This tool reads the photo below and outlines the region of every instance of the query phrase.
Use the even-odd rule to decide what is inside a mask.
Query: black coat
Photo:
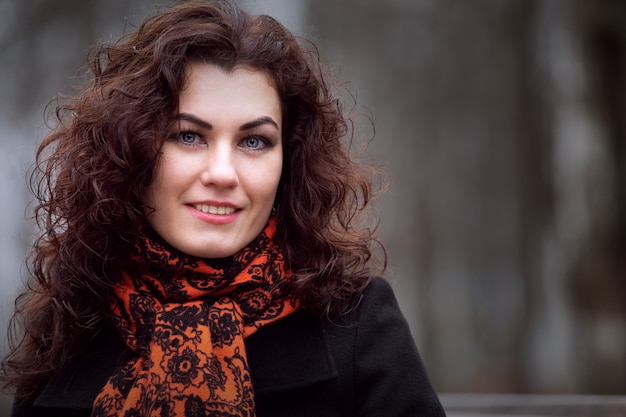
[[[400,311],[391,288],[387,282],[378,278],[368,286],[358,307],[349,314],[332,320],[322,319],[311,312],[300,311],[262,328],[246,340],[248,357],[255,393],[258,417],[295,417],[302,416],[331,417],[335,416],[384,417],[444,416],[445,414],[429,381],[405,320]],[[127,361],[132,354],[113,333],[103,333],[84,354],[70,361],[53,375],[41,393],[33,400],[14,406],[13,417],[88,416],[94,399],[119,361]]]

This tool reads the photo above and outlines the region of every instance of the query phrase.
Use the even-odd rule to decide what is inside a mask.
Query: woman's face
[[[187,70],[188,83],[180,96],[179,111],[163,144],[155,178],[147,193],[147,203],[156,210],[148,216],[148,222],[160,236],[172,246],[190,255],[206,258],[219,258],[233,255],[253,240],[263,229],[270,215],[281,175],[283,151],[282,144],[282,124],[280,99],[268,76],[263,72],[240,68],[228,73],[211,64],[191,64]]]

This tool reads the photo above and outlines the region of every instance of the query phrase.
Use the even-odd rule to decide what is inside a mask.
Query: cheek
[[[249,180],[248,185],[248,190],[252,198],[256,200],[257,204],[263,205],[270,210],[275,198],[281,176],[282,168],[281,163],[273,163],[253,170],[246,174],[246,176]]]
[[[156,171],[153,179],[147,190],[145,199],[147,204],[154,209],[158,209],[158,206],[162,204],[161,200],[165,194],[163,190],[167,189],[167,185],[164,181],[164,178],[167,178],[163,171],[162,167],[159,167]]]
[[[266,177],[265,186],[268,195],[271,195],[272,200],[275,195],[279,185],[281,179],[282,173],[282,157],[266,171]]]
[[[146,195],[146,202],[155,209],[159,210],[159,206],[163,206],[169,198],[174,197],[184,190],[191,176],[190,169],[193,165],[189,162],[185,162],[163,156],[158,165],[152,182],[148,188]]]

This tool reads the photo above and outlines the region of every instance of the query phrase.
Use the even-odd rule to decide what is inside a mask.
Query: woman
[[[381,279],[371,279],[373,237],[369,228],[358,226],[357,217],[367,206],[371,192],[368,168],[351,160],[342,142],[349,138],[348,121],[331,90],[314,48],[302,45],[281,25],[268,16],[250,16],[231,3],[188,1],[160,13],[114,45],[101,47],[91,58],[93,77],[80,96],[56,110],[60,121],[38,149],[35,190],[40,201],[35,214],[42,231],[32,253],[33,286],[19,298],[13,322],[25,331],[2,364],[4,385],[17,390],[13,416],[366,416],[444,415],[389,286]]]

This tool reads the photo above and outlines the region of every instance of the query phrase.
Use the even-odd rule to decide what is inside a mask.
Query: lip
[[[202,221],[213,224],[217,224],[219,225],[232,223],[237,219],[241,211],[241,209],[235,205],[227,202],[204,201],[185,204],[187,208],[193,216]]]

